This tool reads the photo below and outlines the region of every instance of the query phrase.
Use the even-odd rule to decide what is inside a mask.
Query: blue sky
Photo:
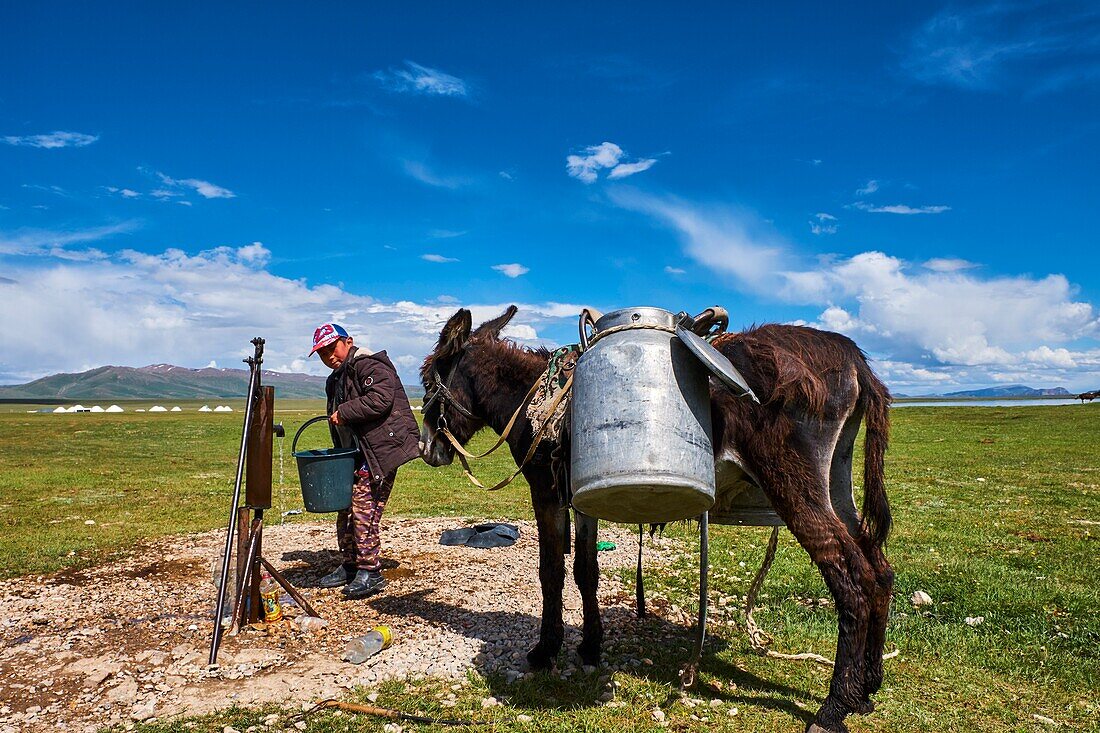
[[[730,309],[733,326],[772,321],[812,324],[851,335],[875,360],[876,368],[894,390],[916,394],[1016,382],[1081,390],[1100,386],[1100,276],[1096,229],[1100,160],[1100,11],[1088,3],[877,4],[829,8],[815,4],[561,4],[546,10],[513,3],[471,7],[429,2],[408,10],[370,5],[20,4],[0,13],[0,383],[107,364],[237,365],[253,334],[268,337],[270,368],[318,372],[324,367],[303,359],[314,325],[335,318],[373,349],[387,348],[409,380],[446,317],[461,305],[486,318],[513,302],[522,306],[511,335],[524,341],[563,342],[574,337],[577,310],[645,304],[695,312],[715,303]]]

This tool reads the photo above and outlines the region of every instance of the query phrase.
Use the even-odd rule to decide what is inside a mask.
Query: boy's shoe
[[[346,599],[358,599],[370,596],[378,592],[388,583],[380,571],[357,570],[354,580],[345,586],[342,592]]]
[[[347,585],[355,576],[356,570],[354,566],[349,566],[341,564],[334,570],[317,581],[317,587],[326,588],[333,588]]]

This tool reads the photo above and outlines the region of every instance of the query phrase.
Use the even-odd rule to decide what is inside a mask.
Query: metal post
[[[681,671],[681,681],[680,686],[681,692],[694,684],[700,664],[704,646],[706,629],[708,598],[709,536],[709,514],[705,512],[699,517],[700,533],[700,571],[699,614],[695,649],[693,657]]]
[[[255,395],[258,384],[262,359],[264,339],[257,337],[252,340],[255,350],[255,355],[244,360],[250,366],[250,373],[243,430],[239,450],[233,496],[223,554],[223,558],[209,658],[208,664],[215,664],[220,640],[233,538],[237,520],[237,509],[240,499],[247,443],[252,417]]]

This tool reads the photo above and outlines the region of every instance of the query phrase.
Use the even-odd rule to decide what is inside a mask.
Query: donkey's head
[[[477,390],[477,370],[485,367],[485,361],[478,358],[479,347],[499,338],[500,332],[516,313],[516,306],[509,306],[501,316],[486,322],[473,331],[470,310],[459,309],[442,328],[437,346],[426,358],[421,368],[421,378],[425,391],[421,440],[421,456],[428,464],[434,466],[450,465],[454,458],[454,448],[442,430],[446,429],[460,444],[465,445],[486,423],[486,416],[483,411],[483,397]]]

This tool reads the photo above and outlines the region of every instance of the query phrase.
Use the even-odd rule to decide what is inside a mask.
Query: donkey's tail
[[[888,446],[890,421],[889,408],[891,397],[888,389],[864,362],[859,372],[859,384],[861,392],[866,396],[865,422],[863,523],[865,531],[876,546],[882,547],[890,532],[892,521],[891,511],[885,488],[885,454]]]

